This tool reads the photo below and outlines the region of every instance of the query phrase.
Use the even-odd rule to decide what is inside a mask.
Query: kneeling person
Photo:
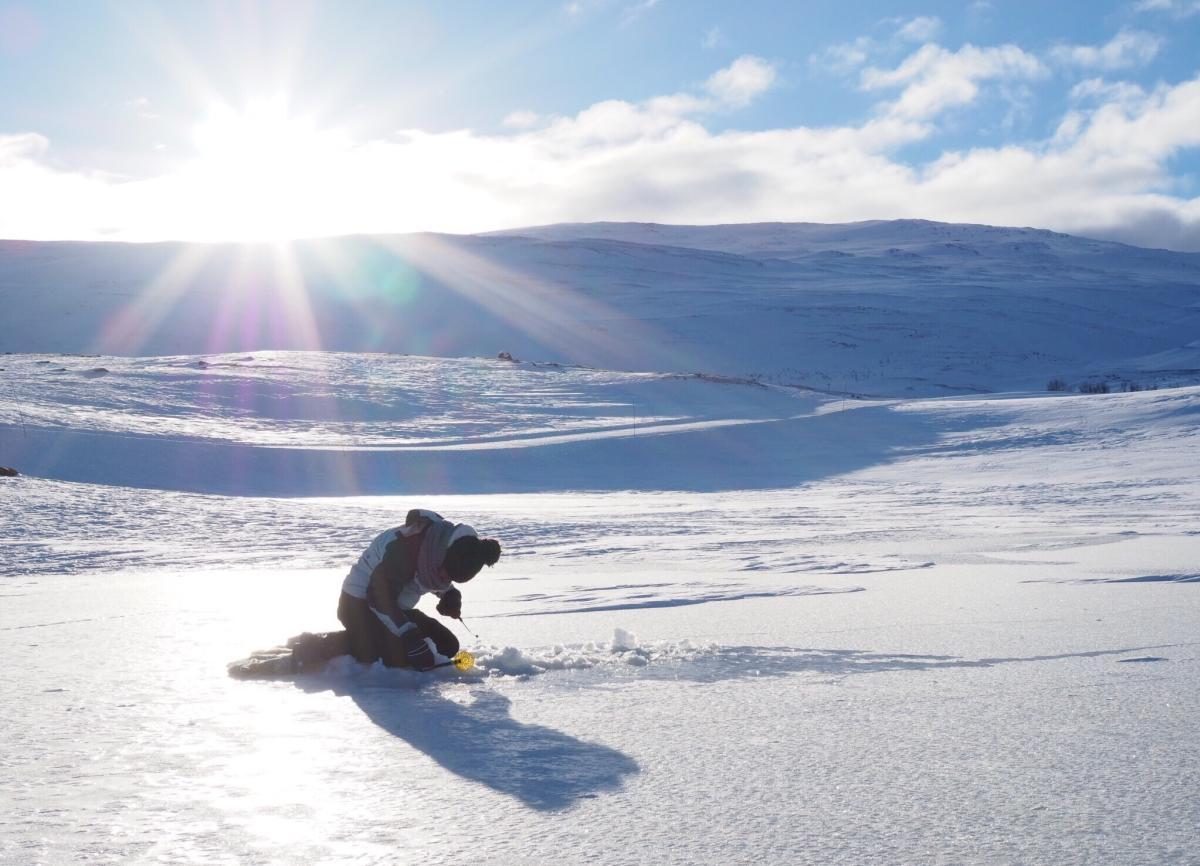
[[[501,552],[500,544],[493,538],[479,538],[471,526],[454,523],[427,509],[411,509],[404,525],[383,532],[373,540],[354,565],[343,583],[337,614],[346,629],[349,651],[360,663],[381,660],[389,667],[409,667],[425,671],[435,666],[433,647],[443,656],[452,657],[459,651],[459,641],[448,628],[415,608],[421,596],[428,592],[438,595],[437,613],[454,619],[461,618],[462,593],[452,584],[469,582],[483,567],[496,564]]]

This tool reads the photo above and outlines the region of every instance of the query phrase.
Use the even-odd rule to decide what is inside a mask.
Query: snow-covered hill
[[[1054,378],[1071,387],[1105,381],[1112,388],[1200,382],[1200,256],[1087,240],[1040,230],[898,221],[834,225],[779,224],[697,227],[626,224],[561,225],[482,236],[422,235],[304,241],[281,247],[6,242],[0,245],[0,350],[22,352],[90,352],[139,356],[307,349],[392,352],[450,357],[498,355],[633,371],[706,372],[843,393],[903,396],[1042,389]]]

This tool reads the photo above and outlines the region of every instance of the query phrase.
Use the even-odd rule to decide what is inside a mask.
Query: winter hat
[[[491,538],[479,539],[471,529],[469,534],[462,534],[450,544],[444,562],[444,566],[450,579],[457,582],[467,582],[479,573],[484,565],[491,566],[497,562],[501,551],[499,542]]]

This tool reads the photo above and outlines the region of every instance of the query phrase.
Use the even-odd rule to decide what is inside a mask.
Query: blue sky
[[[702,2],[695,0],[559,0],[555,2],[43,2],[0,0],[0,236],[199,240],[412,230],[474,231],[548,222],[610,219],[702,223],[778,220],[836,221],[906,217],[1038,226],[1181,249],[1200,249],[1200,0],[1126,0],[1122,2]]]

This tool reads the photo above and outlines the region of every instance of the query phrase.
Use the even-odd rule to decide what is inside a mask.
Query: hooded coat
[[[463,536],[476,536],[475,530],[467,524],[456,524],[429,510],[413,509],[407,514],[405,525],[387,530],[375,538],[351,568],[341,587],[344,594],[364,600],[387,629],[398,636],[413,626],[404,612],[414,610],[422,595],[432,593],[440,597],[454,588],[443,564],[450,545]]]

